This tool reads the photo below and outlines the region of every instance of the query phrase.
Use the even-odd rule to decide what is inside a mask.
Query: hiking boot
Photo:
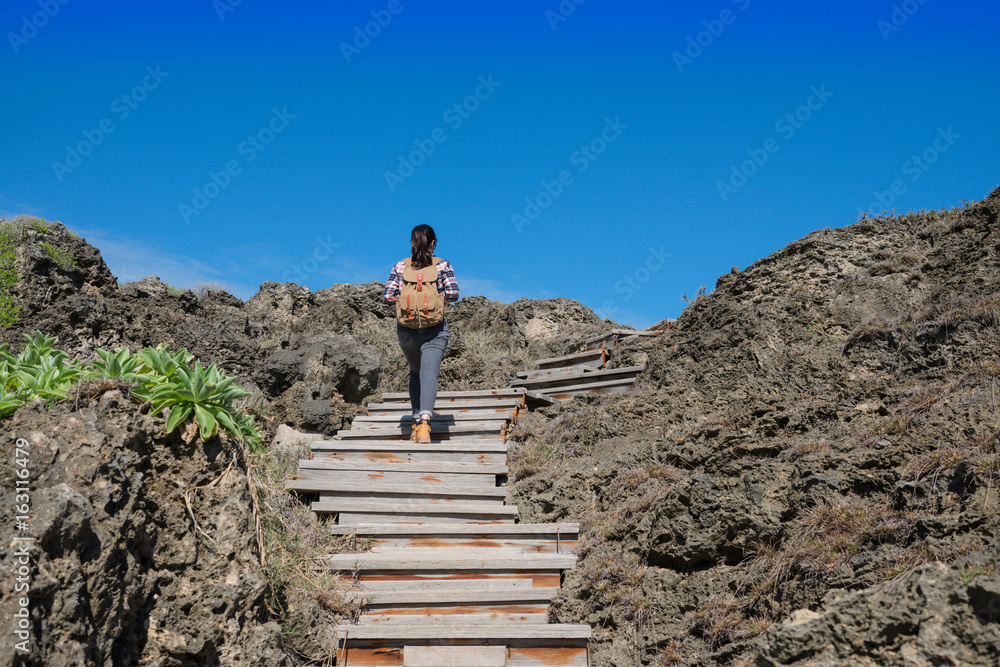
[[[429,444],[431,441],[431,424],[429,419],[424,418],[414,424],[411,435],[411,440],[416,443],[421,444]]]

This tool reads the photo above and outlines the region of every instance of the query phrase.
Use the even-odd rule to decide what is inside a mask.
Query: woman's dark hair
[[[414,268],[423,268],[432,264],[433,259],[432,242],[436,242],[436,236],[434,230],[428,225],[424,224],[413,227],[411,238],[411,262]]]

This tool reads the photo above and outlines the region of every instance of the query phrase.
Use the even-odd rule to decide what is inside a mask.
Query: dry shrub
[[[68,393],[68,400],[72,401],[73,410],[79,410],[85,408],[93,401],[99,398],[104,394],[111,391],[120,391],[126,398],[130,397],[133,385],[119,378],[110,379],[101,377],[76,383]]]
[[[737,598],[728,594],[714,596],[703,603],[689,617],[692,629],[699,631],[704,639],[710,644],[713,650],[724,644],[737,640],[747,640],[758,636],[767,630],[774,621],[768,617],[750,612],[751,602],[750,598]]]
[[[721,432],[723,428],[732,424],[732,420],[727,417],[711,417],[701,421],[692,428],[682,432],[681,434],[674,436],[674,441],[677,445],[683,444],[689,440],[698,438],[702,436],[713,438],[718,436]]]
[[[894,253],[882,251],[875,252],[872,258],[878,262],[868,269],[869,275],[876,276],[881,276],[906,271],[920,262],[920,258],[916,255],[912,253]]]
[[[973,296],[956,296],[920,309],[911,314],[907,319],[917,325],[928,322],[937,322],[949,328],[954,328],[964,322],[974,322],[986,326],[1000,326],[1000,293],[983,295]]]
[[[681,649],[681,642],[677,640],[672,640],[665,645],[657,654],[656,658],[658,667],[675,667],[684,663],[685,659]]]
[[[902,414],[914,416],[926,413],[937,403],[949,395],[957,385],[940,382],[934,382],[917,386],[897,411]]]
[[[309,444],[286,451],[268,450],[250,455],[250,463],[260,505],[265,558],[263,566],[270,588],[267,604],[272,616],[281,620],[285,615],[288,600],[298,597],[315,599],[326,612],[331,623],[352,622],[360,611],[361,603],[343,596],[353,585],[335,573],[313,568],[324,556],[352,551],[353,536],[332,536],[326,526],[297,495],[287,492],[283,483],[296,473],[298,460],[309,456]]]
[[[626,619],[640,625],[651,618],[656,604],[642,594],[642,584],[647,568],[634,554],[614,551],[606,543],[602,543],[584,559],[579,567],[581,576],[588,583],[591,595],[599,604],[619,609]]]
[[[909,414],[897,414],[889,416],[880,417],[858,433],[862,447],[881,447],[892,443],[888,436],[900,436],[906,433],[914,423],[914,417]]]
[[[875,316],[867,322],[854,330],[849,334],[845,343],[842,349],[842,353],[855,346],[863,343],[880,340],[891,340],[895,327],[893,323],[887,318],[883,316]]]
[[[993,429],[977,435],[959,445],[949,444],[929,452],[915,456],[908,461],[901,472],[902,477],[916,482],[929,477],[932,481],[932,487],[936,485],[937,479],[945,470],[955,470],[965,462],[967,471],[966,478],[978,476],[990,484],[1000,479],[1000,429]]]
[[[824,578],[833,574],[860,552],[873,550],[887,544],[904,546],[912,531],[915,517],[888,508],[888,504],[878,505],[859,500],[821,499],[816,505],[806,510],[788,531],[789,538],[782,545],[760,542],[750,547],[747,552],[750,557],[746,578],[743,584],[752,587],[751,601],[755,603],[761,597],[768,594],[783,582],[798,574],[812,578]]]

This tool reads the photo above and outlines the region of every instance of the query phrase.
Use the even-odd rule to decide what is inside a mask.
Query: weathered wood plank
[[[444,505],[459,502],[467,502],[489,504],[503,507],[506,499],[502,496],[487,495],[492,489],[486,486],[478,487],[484,492],[480,494],[465,494],[458,496],[448,493],[448,487],[442,487],[410,485],[415,488],[423,488],[427,490],[422,493],[404,493],[354,492],[319,492],[319,502],[323,504],[339,501],[348,502],[354,500],[368,500],[389,503],[429,503],[435,505]]]
[[[548,622],[548,603],[541,605],[513,605],[473,607],[427,607],[401,608],[385,611],[381,609],[376,609],[370,612],[363,612],[359,619],[360,625],[387,625],[404,626],[418,622],[422,624],[461,625],[473,624],[482,625],[544,624]],[[474,612],[481,609],[481,613]]]
[[[514,398],[489,398],[455,399],[437,402],[435,406],[435,413],[446,414],[452,414],[467,411],[516,409],[523,405],[522,397]],[[368,404],[367,409],[369,414],[386,413],[396,413],[411,414],[412,409],[409,401],[399,401],[388,403]]]
[[[511,398],[520,398],[524,394],[515,389],[503,388],[498,389],[478,390],[446,391],[439,391],[437,396],[438,401],[447,401],[455,399]],[[389,392],[382,394],[383,402],[400,401],[410,401],[409,392]]]
[[[515,518],[507,516],[489,516],[484,513],[479,513],[474,515],[457,513],[452,514],[406,513],[397,512],[392,514],[387,513],[365,512],[338,512],[338,521],[340,525],[358,525],[376,522],[392,522],[404,524],[504,524],[513,524]]]
[[[556,401],[563,402],[570,400],[575,396],[589,394],[604,394],[609,393],[613,394],[626,393],[632,389],[634,382],[631,378],[622,380],[614,380],[597,383],[592,383],[568,386],[549,389],[544,392],[546,396]]]
[[[533,587],[533,581],[529,579],[482,579],[478,578],[468,580],[446,579],[426,579],[397,581],[399,580],[377,580],[365,579],[363,591],[387,591],[440,590],[529,588]]]
[[[521,379],[529,379],[548,378],[564,376],[581,372],[586,373],[594,372],[598,370],[595,366],[577,366],[575,367],[520,371],[516,373],[517,377]]]
[[[371,552],[387,552],[393,549],[428,548],[487,548],[499,551],[513,549],[523,553],[576,553],[578,542],[576,538],[547,539],[528,537],[499,536],[494,538],[453,536],[444,535],[440,537],[376,537],[362,538],[366,544],[372,544]]]
[[[432,415],[432,423],[457,423],[473,421],[480,421],[513,420],[516,412],[515,408],[493,408],[477,411],[456,411],[448,413],[439,413]],[[358,415],[353,420],[352,425],[373,423],[388,424],[396,426],[412,424],[413,420],[412,414],[407,411],[405,413],[389,414],[380,413],[369,415]]]
[[[489,570],[527,570],[570,569],[575,566],[577,556],[565,554],[510,554],[495,558],[480,556],[468,556],[458,551],[450,553],[446,550],[435,550],[430,554],[422,555],[375,553],[345,554],[336,554],[324,557],[319,561],[326,569],[347,570],[354,570],[358,568],[369,571],[397,571],[414,572],[426,570],[444,570],[453,571],[467,569],[472,571]]]
[[[503,500],[508,492],[502,487],[485,488],[481,486],[463,487],[450,485],[445,487],[422,485],[398,485],[379,483],[342,483],[325,480],[312,480],[292,479],[285,482],[286,489],[304,492],[321,492],[341,494],[372,494],[372,498],[378,495],[391,494],[458,498],[465,496],[491,497]]]
[[[440,420],[432,421],[431,427],[432,433],[464,433],[482,430],[501,432],[509,422],[505,419],[482,419],[478,420]],[[359,421],[356,418],[350,431],[355,431],[360,429],[373,430],[379,429],[384,430],[392,429],[407,434],[411,433],[413,425],[411,420],[391,422],[379,421]],[[343,435],[343,431],[338,435]]]
[[[348,530],[342,530],[332,526],[330,530],[332,534],[349,534],[354,533],[360,536],[377,535],[410,535],[429,534],[472,535],[476,536],[501,534],[508,535],[555,535],[559,533],[565,535],[577,535],[579,531],[579,524],[570,522],[546,524],[517,524],[513,526],[495,527],[473,527],[451,526],[437,530],[432,526],[419,528],[393,525],[380,526],[376,525],[359,527]]]
[[[355,639],[464,639],[480,640],[485,639],[589,639],[591,635],[591,626],[583,624],[548,624],[539,626],[513,626],[509,627],[487,626],[451,626],[447,627],[415,625],[404,627],[383,628],[370,626],[342,625],[336,626],[337,635],[342,638]]]
[[[388,470],[384,468],[380,470],[329,470],[300,468],[297,478],[308,480],[325,480],[344,483],[373,483],[427,485],[443,488],[453,485],[463,487],[473,486],[496,487],[496,473],[449,473],[412,471],[414,472]]]
[[[532,640],[528,639],[522,640],[515,639],[502,642],[506,655],[505,667],[592,667],[588,655],[586,639]],[[351,667],[408,667],[404,663],[402,640],[362,640],[349,642],[350,647],[338,652],[338,660]],[[457,664],[463,667],[495,667],[490,663],[462,662],[465,652],[474,646],[485,645],[485,641],[494,647],[497,640],[485,640],[449,639],[439,640],[424,639],[419,641],[425,646],[441,646],[457,652]],[[440,667],[451,667],[441,664]],[[440,663],[430,663],[436,666]],[[419,665],[410,667],[425,667]]]
[[[432,462],[475,463],[505,465],[507,456],[505,452],[443,451],[424,450],[415,452],[399,451],[344,451],[316,452],[312,460],[368,461],[374,463]],[[365,442],[363,439],[357,442]],[[400,442],[409,442],[405,440]]]
[[[484,474],[507,474],[508,470],[505,465],[488,464],[454,463],[433,462],[427,463],[416,462],[410,463],[376,464],[362,462],[321,459],[322,460],[299,460],[299,472],[306,470],[348,470],[386,472],[392,471],[399,472],[447,473]]]
[[[457,439],[443,442],[421,443],[413,443],[407,440],[401,441],[397,439],[387,440],[366,439],[361,441],[341,440],[318,440],[312,443],[312,452],[385,451],[419,452],[423,451],[458,452],[500,452],[504,453],[508,451],[508,444],[501,439],[491,437],[482,438]]]
[[[604,350],[587,350],[577,353],[556,357],[541,359],[536,364],[539,369],[547,369],[580,366],[584,365],[598,367],[604,364],[606,360],[606,354]]]
[[[544,393],[547,388],[583,383],[592,383],[627,377],[633,378],[644,370],[646,366],[642,365],[589,372],[575,372],[571,374],[542,378],[533,379],[515,380],[512,385],[524,387],[532,391],[540,391]]]
[[[354,600],[363,600],[367,605],[412,604],[436,604],[477,603],[550,601],[558,596],[559,588],[511,588],[507,589],[487,588],[473,589],[384,591],[350,591],[344,594],[347,598]]]
[[[431,437],[433,441],[454,440],[494,438],[503,440],[507,425],[503,420],[482,426],[461,426],[431,425]],[[401,428],[352,429],[349,431],[338,431],[337,440],[409,440],[412,429],[408,426]]]
[[[492,580],[503,580],[520,579],[535,587],[555,587],[560,585],[561,569],[522,570],[451,570],[408,572],[366,571],[358,572],[339,570],[338,577],[346,582],[359,583],[365,588],[382,588],[409,589],[425,584],[474,580],[480,582]],[[320,566],[312,566],[317,570],[327,569]]]
[[[475,516],[504,517],[514,517],[518,515],[517,506],[477,503],[466,501],[454,501],[442,503],[389,501],[376,499],[368,500],[338,498],[326,501],[313,502],[314,511],[350,513],[363,512],[382,514],[417,514],[436,515],[463,514]]]

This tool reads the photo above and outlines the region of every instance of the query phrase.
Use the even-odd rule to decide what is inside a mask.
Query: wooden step
[[[506,463],[507,452],[445,451],[433,448],[419,450],[375,451],[340,451],[316,452],[312,460],[368,461],[374,463],[432,462],[475,463],[497,464],[502,465]],[[408,440],[400,440],[401,443],[408,443]],[[356,442],[365,442],[363,439]]]
[[[576,385],[546,389],[542,394],[552,400],[559,402],[565,402],[571,400],[576,396],[590,394],[613,394],[626,393],[631,390],[634,384],[634,379],[630,378],[616,379],[593,383],[583,383]]]
[[[523,396],[509,398],[488,398],[452,399],[445,401],[438,401],[435,406],[435,413],[442,414],[455,414],[510,410],[519,408],[523,406]],[[412,414],[411,405],[408,400],[387,403],[369,404],[367,410],[369,415],[380,414]]]
[[[509,422],[507,419],[496,418],[496,419],[462,420],[431,420],[431,433],[463,433],[484,431],[502,433]],[[359,421],[355,419],[349,432],[354,432],[360,430],[381,430],[386,431],[391,430],[397,433],[408,435],[412,432],[413,424],[411,420],[369,421],[365,419]],[[345,432],[341,431],[338,436],[343,437]]]
[[[373,665],[397,665],[403,667],[543,667],[551,666],[570,667],[587,667],[591,664],[586,644],[591,634],[589,625],[525,623],[524,624],[432,625],[389,624],[343,625],[336,627],[337,646],[336,663],[350,666]]]
[[[483,556],[467,555],[458,550],[440,549],[428,554],[412,555],[402,550],[392,553],[335,554],[324,557],[317,562],[322,568],[343,571],[415,572],[426,571],[477,571],[560,570],[571,569],[575,566],[576,556],[569,554],[537,553],[525,554],[509,554],[494,558]]]
[[[507,425],[506,421],[499,420],[491,422],[479,422],[461,423],[457,425],[431,424],[431,439],[439,441],[447,440],[494,437],[503,440]],[[338,432],[336,438],[345,440],[354,439],[400,439],[409,440],[412,429],[409,425],[399,428],[372,428],[344,430]]]
[[[577,366],[575,367],[559,368],[535,370],[521,371],[517,372],[517,377],[523,379],[547,379],[555,377],[559,377],[581,372],[586,373],[597,371],[598,369],[592,366]]]
[[[488,390],[448,391],[439,391],[436,398],[435,411],[439,411],[437,405],[449,403],[454,400],[461,400],[474,399],[479,400],[492,399],[522,399],[524,394],[516,389],[490,389]],[[386,403],[397,402],[410,402],[409,392],[390,392],[382,395],[382,402]]]
[[[526,388],[531,391],[540,391],[545,394],[551,388],[569,386],[582,383],[588,383],[627,378],[634,378],[646,368],[642,365],[589,372],[577,372],[565,375],[546,378],[515,380],[512,385]]]
[[[482,463],[504,465],[506,461],[508,445],[503,439],[494,438],[485,440],[479,439],[463,440],[459,439],[425,444],[413,443],[408,440],[371,440],[361,439],[317,442],[313,444],[313,460],[331,460],[381,462],[430,462],[435,461],[459,463]]]
[[[619,341],[630,337],[651,338],[661,335],[662,331],[644,330],[620,329],[615,329],[589,339],[584,343],[588,350],[610,349],[616,346]]]
[[[494,503],[459,500],[436,503],[430,502],[388,500],[363,500],[355,498],[337,497],[312,503],[311,509],[318,513],[338,513],[338,524],[344,526],[371,523],[459,523],[467,524],[492,523],[512,523],[517,515],[517,507]],[[412,550],[408,550],[408,557],[413,557]]]
[[[412,590],[372,591],[348,591],[344,596],[353,600],[363,600],[366,605],[411,604],[437,604],[482,602],[486,603],[505,602],[550,601],[558,596],[559,588],[513,588],[507,589],[482,588],[478,589]]]
[[[547,624],[539,626],[518,626],[502,627],[490,625],[476,626],[455,626],[445,627],[429,625],[414,625],[403,627],[383,627],[348,625],[337,625],[336,630],[339,639],[379,639],[456,640],[478,640],[485,639],[508,640],[533,639],[589,639],[591,635],[591,626],[583,624]]]
[[[330,496],[378,499],[387,498],[404,501],[408,499],[419,499],[423,502],[446,502],[456,500],[466,500],[471,502],[504,501],[508,490],[502,487],[489,487],[485,486],[469,487],[430,485],[398,485],[373,482],[351,483],[341,483],[322,480],[310,480],[292,479],[284,482],[287,489],[299,492],[320,492],[320,500],[327,500]]]
[[[519,523],[500,525],[428,525],[418,526],[391,524],[385,525],[329,526],[330,533],[336,535],[354,535],[357,541],[370,544],[374,547],[433,548],[437,549],[487,547],[494,548],[518,548],[527,553],[574,553],[578,545],[579,523],[533,524]]]
[[[515,588],[533,588],[533,583],[532,579],[518,578],[507,579],[499,578],[449,579],[430,579],[405,580],[366,579],[362,582],[363,590],[381,591],[386,590],[450,590],[470,588],[506,589]]]
[[[496,475],[506,475],[508,470],[505,465],[487,464],[434,462],[378,463],[359,461],[343,461],[324,459],[299,461],[298,479],[351,483],[380,482],[391,484],[418,484],[496,487]]]
[[[606,352],[602,349],[588,350],[564,356],[542,359],[538,361],[536,365],[540,369],[550,369],[587,366],[592,367],[598,367],[603,366],[606,361]]]
[[[454,411],[446,413],[437,413],[432,416],[432,424],[437,423],[453,424],[474,421],[492,421],[501,420],[512,421],[516,414],[516,408],[492,408],[476,411]],[[407,409],[405,412],[389,413],[382,413],[356,416],[353,420],[351,427],[355,427],[359,424],[386,424],[394,426],[411,425],[413,420],[412,414]]]
[[[427,443],[413,443],[407,440],[390,439],[382,440],[369,439],[355,440],[316,440],[311,445],[312,451],[316,453],[358,451],[416,452],[425,451],[459,452],[463,451],[476,452],[488,452],[503,453],[508,451],[508,445],[504,441],[493,438],[471,438],[466,439]]]

